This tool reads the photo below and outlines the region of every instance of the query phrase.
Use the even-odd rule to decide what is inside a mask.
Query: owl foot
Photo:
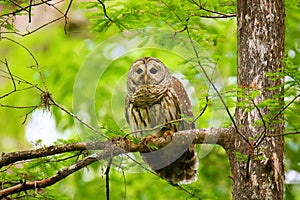
[[[150,151],[159,149],[160,148],[166,145],[169,142],[167,142],[165,137],[159,137],[155,135],[152,135],[145,137],[141,139],[141,142],[148,147]]]
[[[167,142],[171,141],[173,136],[174,132],[173,130],[168,130],[164,132],[163,137],[165,138],[166,142]]]
[[[127,136],[113,136],[111,139],[112,144],[118,147],[124,148],[126,149],[131,147],[135,145],[136,144],[129,139],[125,137]]]
[[[174,131],[172,130],[169,130],[165,131],[163,135],[164,137],[168,137],[171,136],[172,137],[174,133]]]
[[[141,142],[145,144],[148,144],[149,142],[154,143],[152,142],[158,138],[156,135],[152,135],[145,137],[141,138]]]
[[[172,135],[175,133],[171,130],[166,130],[162,136],[152,135],[145,137],[141,138],[141,142],[146,145],[150,147],[151,145],[151,150],[153,147],[159,148],[160,148],[166,145],[172,140]]]

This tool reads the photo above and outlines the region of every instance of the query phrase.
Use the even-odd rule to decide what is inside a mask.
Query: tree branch
[[[3,197],[23,191],[32,189],[45,188],[58,182],[73,173],[97,161],[116,156],[121,154],[125,154],[129,152],[139,152],[143,153],[151,151],[149,147],[150,143],[140,142],[136,144],[124,137],[118,137],[117,139],[113,139],[106,141],[80,142],[55,146],[53,146],[31,150],[20,151],[8,153],[3,153],[0,157],[0,168],[14,163],[20,161],[49,156],[73,151],[92,150],[102,150],[82,159],[74,164],[60,170],[53,176],[39,180],[33,181],[28,181],[0,190],[0,197]],[[228,141],[229,135],[232,130],[231,128],[210,128],[206,129],[197,129],[182,131],[175,133],[174,134],[171,141],[165,138],[157,138],[151,141],[151,145],[154,145],[160,148],[165,146],[172,141],[180,141],[182,145],[183,143],[188,142],[187,138],[193,138],[193,143],[202,144],[218,144],[225,146]]]
[[[47,147],[31,150],[27,150],[7,153],[3,153],[0,157],[0,168],[16,162],[31,159],[44,157],[69,152],[75,151],[92,150],[103,150],[110,146],[111,146],[113,152],[116,148],[118,148],[124,151],[119,153],[130,152],[150,152],[149,143],[140,142],[136,144],[126,138],[118,137],[118,139],[113,139],[105,141],[79,142],[73,143]],[[194,138],[193,143],[198,144],[218,144],[225,147],[228,140],[228,135],[231,131],[230,128],[209,128],[207,129],[194,129],[190,130],[180,131],[174,134],[173,140],[180,140],[185,141],[187,137],[190,138]],[[154,145],[160,148],[166,146],[170,141],[166,140],[162,138],[158,138],[151,141],[151,145]],[[115,156],[120,154],[111,154]]]
[[[31,189],[46,188],[44,187],[50,186],[63,179],[71,174],[96,161],[102,156],[102,152],[97,152],[99,153],[93,154],[90,156],[86,157],[78,162],[57,172],[54,176],[40,180],[36,181],[31,181],[15,185],[11,187],[7,188],[4,189],[0,191],[0,198],[6,197],[6,196]]]

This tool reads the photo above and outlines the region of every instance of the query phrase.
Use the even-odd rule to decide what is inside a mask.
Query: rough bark
[[[275,72],[279,72],[283,69],[282,61],[284,50],[285,18],[284,0],[267,1],[263,0],[238,0],[237,22],[238,28],[238,88],[240,89],[238,93],[238,104],[235,114],[235,118],[238,129],[232,136],[232,142],[226,149],[229,156],[233,181],[233,199],[283,199],[284,167],[283,161],[284,157],[284,137],[268,137],[273,134],[283,134],[284,126],[281,114],[278,114],[283,107],[282,89],[283,79]],[[266,100],[272,101],[272,105],[262,105]]]

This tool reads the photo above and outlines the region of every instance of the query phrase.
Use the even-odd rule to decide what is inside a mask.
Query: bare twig
[[[204,107],[203,107],[201,111],[195,118],[192,122],[193,123],[197,121],[203,114],[207,108],[209,100],[207,95],[205,99],[206,99],[206,102]]]
[[[0,95],[0,99],[6,97],[15,92],[16,92],[17,88],[16,87],[15,81],[12,74],[9,66],[6,59],[5,59],[4,63],[2,60],[1,62],[5,64],[6,67],[9,75],[9,78],[12,82],[13,86],[13,90],[1,96]]]
[[[271,122],[274,120],[286,110],[296,99],[300,97],[300,94],[299,94],[296,96],[285,106],[271,119]]]
[[[18,91],[26,90],[29,89],[34,88],[38,90],[39,92],[43,92],[43,88],[42,90],[40,87],[39,88],[37,84],[34,84],[16,75],[12,74],[11,74],[15,81],[19,83],[23,83],[27,85],[28,85],[30,86],[22,89],[18,89]],[[11,79],[11,77],[9,76],[0,75],[2,77],[7,79]],[[0,68],[0,72],[5,73],[3,74],[7,74],[9,73],[5,71],[1,69]],[[3,62],[2,60],[1,62]]]
[[[254,148],[258,147],[260,143],[264,140],[266,133],[267,129],[267,125],[260,110],[252,98],[251,100],[252,104],[253,104],[257,111],[263,123],[264,131],[263,129],[262,133],[260,133],[258,138],[255,142],[253,146]]]
[[[56,163],[68,160],[74,158],[78,158],[81,154],[82,156],[82,152],[84,151],[81,151],[77,153],[77,154],[66,157],[59,159],[51,159],[43,160],[43,163]]]
[[[201,198],[194,193],[188,190],[182,186],[180,185],[175,185],[178,189],[183,191],[188,194],[189,194],[192,199],[196,199],[201,200]]]
[[[46,5],[53,8],[61,14],[62,15],[58,17],[46,23],[45,23],[31,31],[27,31],[26,33],[21,33],[18,31],[3,31],[0,33],[5,34],[15,34],[23,37],[31,34],[45,27],[62,19],[65,21],[64,28],[65,33],[67,34],[68,12],[70,11],[73,0],[69,0],[69,2],[66,11],[62,11],[58,8],[57,8],[56,4],[62,3],[64,1],[58,1],[54,3],[48,3],[52,1],[53,0],[43,0],[38,2],[34,2],[30,0],[28,6],[21,7],[21,6],[16,3],[12,2],[20,9],[17,9],[11,12],[0,15],[0,17],[9,17],[18,15],[25,10],[28,14],[29,19],[29,23],[31,23],[32,19],[31,20],[32,16],[31,12],[34,7],[37,7],[41,5]]]
[[[174,9],[171,8],[170,5],[162,0],[160,0],[169,10],[171,12],[175,15],[178,20],[182,22],[183,21]]]
[[[9,2],[13,4],[13,5],[22,9],[22,7],[17,3],[15,1],[9,0]]]
[[[57,107],[75,119],[91,130],[97,133],[99,133],[105,138],[109,139],[106,135],[102,134],[99,130],[96,129],[92,126],[87,123],[81,119],[76,115],[71,112],[56,102],[51,96],[50,94],[49,99],[49,101],[51,101],[53,105]]]
[[[37,60],[29,48],[28,48],[24,45],[10,38],[4,37],[1,38],[4,39],[5,39],[19,46],[25,50],[26,50],[29,55],[31,56],[34,61],[40,77],[42,81],[44,87],[46,91],[45,93],[42,89],[41,92],[43,96],[42,101],[43,99],[42,104],[41,104],[34,106],[32,110],[25,114],[25,117],[22,123],[23,124],[26,122],[28,115],[34,111],[34,110],[42,105],[44,105],[47,110],[50,110],[49,105],[46,101],[46,94],[50,95],[48,91],[46,83],[43,75],[39,66],[39,64]],[[6,94],[6,96],[4,96],[0,97],[0,99],[7,96],[17,91],[17,90],[14,77],[11,72],[6,59],[5,60],[5,64],[7,68],[9,76],[13,83],[14,88],[15,89],[10,92]],[[38,88],[38,87],[33,85],[26,81],[26,83],[31,85],[30,89],[31,88],[33,87]],[[17,108],[15,105],[14,108]],[[3,107],[3,105],[0,106]],[[21,80],[23,80],[22,78]],[[19,89],[18,91],[20,91]],[[8,107],[7,105],[6,107]]]
[[[126,194],[127,190],[126,185],[127,187],[126,178],[124,171],[122,170],[123,181],[124,185],[124,200],[126,200]]]
[[[37,6],[42,5],[48,2],[50,2],[53,0],[45,0],[38,2],[37,2],[33,4],[31,3],[30,5],[22,7],[15,3],[15,1],[12,1],[10,0],[10,2],[17,6],[18,8],[19,6],[19,9],[8,13],[1,14],[0,17],[0,18],[6,16],[14,16],[23,11],[29,12],[27,10],[31,8],[29,7],[33,7]]]
[[[193,3],[201,10],[205,11],[209,13],[215,14],[217,15],[193,15],[196,16],[206,18],[227,18],[236,17],[236,13],[231,14],[223,13],[213,10],[208,9],[203,6],[199,1],[199,3],[194,0],[189,0]]]
[[[73,2],[73,0],[70,0],[69,4],[68,5],[67,9],[64,14],[65,21],[64,30],[65,34],[67,34],[67,29],[68,17],[67,16],[70,10],[71,6]]]
[[[41,105],[24,106],[17,106],[11,105],[1,104],[0,102],[0,107],[12,108],[21,109],[31,109],[34,108],[32,109],[37,108]]]
[[[47,88],[45,82],[44,78],[41,72],[38,61],[37,60],[33,54],[30,50],[30,49],[26,47],[26,46],[18,42],[17,41],[7,37],[1,37],[1,39],[5,39],[10,41],[11,42],[12,42],[17,45],[21,47],[25,50],[26,50],[29,55],[31,56],[34,61],[39,73],[43,83],[45,87],[46,88]]]
[[[97,0],[101,5],[103,9],[103,12],[105,16],[110,22],[114,23],[114,21],[108,16],[106,6],[105,5],[101,0]]]
[[[274,135],[273,134],[269,135],[266,134],[266,126],[265,128],[264,135],[263,133],[257,141],[255,145],[255,147],[259,146],[261,142],[262,142],[265,137],[269,137],[273,135],[274,136],[283,136],[293,134],[298,134],[297,132],[291,133],[278,134]],[[280,115],[298,98],[300,97],[300,94],[299,94],[296,96],[285,106],[270,120],[270,124],[271,123]],[[264,125],[265,127],[265,122]]]
[[[10,76],[1,75],[1,77],[6,78],[10,80],[12,80],[12,82],[14,89],[11,91],[1,96],[0,99],[3,98],[4,98],[14,93],[26,90],[29,90],[34,88],[38,90],[43,94],[45,93],[42,89],[37,86],[39,85],[35,85],[13,74],[12,73],[8,64],[7,60],[5,58],[5,61],[0,61],[5,64],[7,69],[7,72],[4,72],[6,71],[0,69],[0,72],[7,74]],[[36,105],[24,106],[9,105],[1,104],[0,102],[0,107],[12,108],[17,109],[31,109],[30,111],[25,114],[25,117],[22,123],[23,124],[25,123],[27,119],[29,114],[30,114],[36,109],[44,105],[49,111],[49,108],[50,104],[45,105],[45,101],[44,98],[42,102]],[[17,89],[16,82],[15,84],[16,80],[19,83],[23,83],[30,86],[20,89],[18,87]]]
[[[205,15],[191,14],[191,16],[196,16],[202,18],[210,18],[214,19],[227,18],[236,17],[236,14],[228,14],[224,15],[226,14],[217,16],[209,15]]]
[[[33,59],[35,63],[37,69],[40,77],[42,81],[44,87],[46,91],[47,93],[48,91],[48,90],[45,79],[40,68],[39,64],[37,60],[33,54],[30,50],[29,48],[28,48],[24,45],[18,42],[16,42],[16,41],[6,37],[2,37],[9,40],[20,46],[26,50],[30,55]]]
[[[30,0],[29,3],[29,12],[28,10],[29,23],[31,23],[32,19],[31,20],[32,15],[31,17],[32,14],[31,12],[32,10],[32,0]]]
[[[109,176],[111,165],[112,165],[113,157],[111,156],[108,163],[105,173],[106,179],[106,199],[109,200],[110,200],[110,189]]]
[[[4,31],[0,33],[2,34],[14,34],[24,37],[31,34],[36,32],[45,27],[60,20],[66,18],[63,16],[61,16],[49,22],[45,23],[42,25],[31,31],[27,31],[27,32],[23,34],[16,31]]]
[[[296,132],[289,132],[281,134],[268,134],[264,137],[280,137],[290,135],[299,135],[300,133],[299,131],[294,131]]]

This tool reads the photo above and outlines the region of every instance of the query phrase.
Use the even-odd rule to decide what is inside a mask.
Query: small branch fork
[[[4,64],[8,72],[9,77],[8,77],[12,82],[13,86],[13,90],[12,90],[9,92],[1,96],[0,95],[0,99],[3,98],[4,98],[17,91],[17,90],[16,86],[15,81],[12,74],[6,59],[4,61],[0,61],[0,62]],[[0,68],[0,72],[2,71]]]
[[[99,160],[110,158],[110,167],[113,157],[121,154],[125,154],[129,152],[149,152],[149,146],[141,142],[136,144],[126,138],[119,137],[118,139],[113,139],[105,141],[81,142],[48,147],[32,150],[21,151],[8,153],[3,153],[0,157],[0,168],[16,164],[22,161],[29,161],[32,159],[38,158],[75,151],[94,150],[101,150],[91,155],[86,157],[81,160],[71,165],[60,170],[54,175],[50,177],[39,180],[31,181],[27,181],[20,184],[16,184],[10,187],[0,190],[0,197],[6,197],[6,196],[28,190],[34,190],[47,187],[56,183],[75,172]],[[231,130],[226,128],[217,129],[211,128],[209,129],[197,129],[182,131],[175,133],[172,140],[176,140],[185,141],[184,138],[189,137],[194,137],[194,143],[204,143],[209,144],[209,143],[225,145],[226,142]],[[161,138],[150,142],[161,148],[171,142]],[[109,172],[109,168],[107,168],[106,172]]]
[[[0,15],[0,18],[5,19],[2,23],[8,23],[9,19],[13,19],[18,15],[23,14],[21,13],[26,12],[28,15],[28,23],[32,23],[32,12],[33,8],[36,8],[42,5],[46,6],[51,7],[59,13],[60,13],[60,16],[34,29],[35,30],[28,31],[25,33],[21,33],[17,30],[13,31],[2,30],[1,29],[0,34],[15,34],[23,37],[31,34],[45,27],[58,21],[63,19],[64,21],[64,30],[66,35],[67,33],[68,15],[72,5],[73,1],[74,0],[69,0],[68,3],[67,7],[65,11],[63,11],[56,5],[66,1],[65,0],[61,0],[54,3],[52,3],[52,0],[45,0],[35,1],[29,0],[28,5],[24,6],[23,7],[13,1],[9,1],[14,5],[15,9],[10,12],[6,13]]]
[[[38,70],[44,84],[44,88],[46,88],[45,91],[36,84],[33,84],[26,80],[12,73],[12,72],[8,63],[7,59],[1,60],[0,61],[3,65],[5,65],[6,70],[0,68],[0,77],[11,81],[13,89],[10,91],[0,96],[0,100],[5,98],[16,93],[21,92],[25,90],[29,90],[36,89],[41,95],[46,93],[47,89],[46,84],[43,78],[42,73],[40,69],[37,61],[33,55],[28,48],[27,48],[21,44],[9,38],[3,37],[2,38],[2,39],[6,39],[21,47],[27,51],[33,59],[34,60],[36,69]],[[36,105],[24,106],[7,105],[0,102],[0,107],[14,108],[17,109],[30,109],[30,111],[25,114],[25,117],[22,124],[26,122],[28,115],[34,111],[36,109],[43,106],[44,104],[46,107],[46,104],[40,103]],[[23,87],[19,88],[21,83]],[[49,109],[50,104],[47,104]]]
[[[231,14],[223,13],[216,11],[205,8],[200,2],[196,2],[195,0],[191,0],[189,1],[196,5],[199,9],[200,10],[204,11],[208,13],[210,13],[210,15],[193,15],[196,16],[204,18],[229,18],[236,17],[236,13]],[[211,15],[212,14],[214,15]]]
[[[97,0],[100,4],[102,6],[104,15],[110,22],[114,23],[114,21],[108,16],[106,7],[104,3],[100,0]]]

